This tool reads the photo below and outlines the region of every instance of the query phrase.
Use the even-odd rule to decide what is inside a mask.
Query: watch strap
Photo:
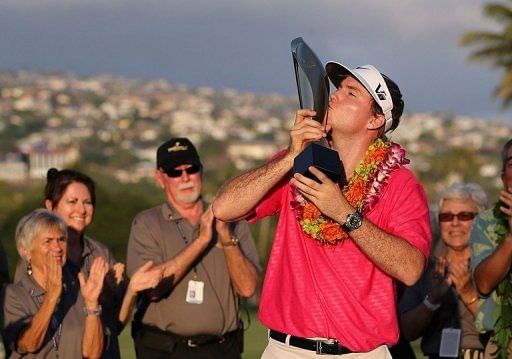
[[[231,236],[230,240],[227,242],[221,242],[221,245],[224,249],[224,247],[228,247],[237,246],[239,242],[239,239],[235,236]]]

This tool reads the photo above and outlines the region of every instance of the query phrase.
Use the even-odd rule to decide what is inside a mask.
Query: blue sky
[[[80,74],[112,74],[145,79],[164,78],[174,83],[268,93],[274,92],[290,95],[296,94],[290,51],[290,40],[301,35],[323,61],[336,60],[352,67],[371,63],[399,83],[405,97],[407,110],[414,112],[444,112],[490,118],[507,119],[511,112],[501,112],[499,103],[492,100],[491,94],[501,74],[500,70],[492,70],[485,64],[468,64],[467,59],[468,50],[457,46],[457,38],[468,29],[492,29],[495,25],[481,15],[485,0],[360,0],[356,1],[332,0],[121,0],[1,0],[0,5],[0,69],[23,68],[44,71],[74,72]]]

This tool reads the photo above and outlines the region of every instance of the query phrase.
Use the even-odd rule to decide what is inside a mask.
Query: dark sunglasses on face
[[[451,222],[456,216],[459,221],[469,221],[473,219],[476,215],[476,214],[477,213],[464,211],[456,214],[449,212],[439,213],[438,217],[440,222]]]
[[[164,171],[167,175],[167,176],[175,178],[181,176],[183,171],[190,175],[198,173],[201,169],[201,165],[192,165],[192,166],[185,169],[169,169]]]

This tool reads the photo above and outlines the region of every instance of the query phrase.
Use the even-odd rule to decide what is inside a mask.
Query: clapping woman
[[[108,271],[99,301],[102,306],[102,312],[101,317],[104,329],[105,339],[103,358],[120,359],[119,343],[117,337],[130,316],[137,292],[133,289],[137,283],[137,290],[147,289],[158,283],[162,276],[161,270],[156,269],[150,264],[143,267],[133,276],[132,281],[136,282],[126,290],[126,284],[123,278],[124,264],[116,262],[111,250],[103,244],[88,237],[85,233],[87,228],[92,222],[96,203],[95,184],[90,177],[80,172],[68,169],[60,170],[53,168],[47,172],[47,183],[45,187],[45,207],[63,218],[67,225],[67,260],[66,267],[73,277],[77,278],[78,273],[82,272],[86,274],[90,273],[95,259],[102,258],[108,264]],[[30,268],[31,262],[22,261],[16,270],[15,281]],[[123,300],[127,303],[123,306]]]
[[[67,260],[66,267],[76,282],[79,271],[87,275],[91,271],[93,262],[97,258],[102,258],[108,264],[108,272],[105,280],[104,287],[99,300],[102,307],[101,317],[104,328],[105,339],[104,358],[111,358],[116,359],[120,357],[117,336],[120,330],[116,317],[124,292],[125,284],[123,280],[124,265],[116,261],[110,249],[101,243],[90,238],[85,235],[86,229],[92,221],[96,201],[94,181],[88,176],[77,171],[65,169],[60,171],[52,167],[47,174],[47,181],[44,192],[45,198],[44,204],[47,209],[62,217],[67,225]],[[23,272],[30,271],[31,263],[23,260],[16,270],[15,283]]]
[[[92,262],[88,274],[82,272],[78,273],[78,284],[75,276],[66,269],[67,249],[67,226],[61,217],[45,209],[39,209],[22,218],[17,225],[15,238],[18,251],[21,257],[30,263],[30,267],[15,284],[11,284],[6,287],[3,306],[4,316],[3,334],[12,351],[11,358],[100,358],[104,344],[102,324],[99,315],[101,311],[99,300],[108,266],[102,257],[95,258]]]
[[[448,333],[453,333],[460,337],[460,348],[457,342],[452,340],[452,350],[460,354],[460,358],[483,358],[483,351],[487,338],[478,332],[474,324],[474,317],[479,305],[478,294],[472,279],[469,268],[470,252],[469,241],[474,216],[486,208],[487,196],[479,185],[472,183],[460,184],[456,183],[444,190],[440,197],[438,219],[441,239],[434,251],[434,257],[430,259],[429,266],[417,284],[406,289],[399,305],[402,333],[407,340],[414,340],[422,336],[421,348],[424,354],[432,359],[440,357],[441,342],[448,342]]]

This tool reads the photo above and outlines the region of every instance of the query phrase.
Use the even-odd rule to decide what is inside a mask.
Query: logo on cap
[[[375,91],[378,97],[381,101],[385,101],[386,99],[386,94],[384,89],[382,89],[382,87],[380,83],[379,84],[376,90]]]
[[[171,152],[184,151],[188,149],[188,146],[184,146],[180,145],[180,142],[175,142],[177,143],[173,146],[169,148],[168,147],[168,152]]]

